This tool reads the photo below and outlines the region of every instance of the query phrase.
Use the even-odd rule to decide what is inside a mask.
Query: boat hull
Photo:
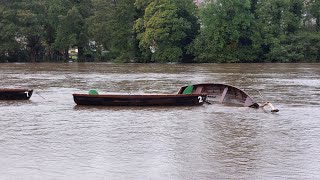
[[[202,105],[205,101],[207,96],[199,94],[187,95],[178,95],[180,94],[174,95],[98,95],[78,94],[73,94],[74,101],[78,105],[103,106],[193,106]]]
[[[24,89],[0,89],[0,100],[29,100],[32,95],[33,91],[34,90]]]
[[[191,94],[204,94],[208,95],[207,100],[209,102],[215,102],[227,104],[232,105],[250,107],[255,108],[259,108],[259,104],[254,101],[246,92],[236,87],[230,85],[224,84],[206,83],[204,84],[193,84],[195,85],[181,87],[179,91],[178,90],[178,94],[190,93]]]

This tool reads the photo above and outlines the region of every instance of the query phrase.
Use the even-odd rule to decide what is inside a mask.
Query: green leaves
[[[137,33],[137,38],[139,41],[139,47],[144,53],[149,58],[153,61],[158,62],[171,62],[182,61],[183,56],[186,51],[186,45],[182,46],[181,42],[187,38],[191,38],[189,34],[189,30],[195,25],[191,21],[179,15],[182,10],[188,13],[188,10],[178,6],[176,2],[172,0],[156,0],[150,2],[146,7],[144,12],[144,16],[138,19],[135,23],[134,28]],[[153,48],[151,47],[156,47],[156,51],[153,55],[148,48]]]
[[[310,36],[313,32],[307,35],[302,35],[301,32],[305,32],[310,27],[318,27],[317,14],[320,6],[317,6],[316,0],[306,2],[306,4],[302,1],[296,0],[218,0],[213,3],[208,4],[202,9],[200,18],[203,26],[200,36],[198,36],[191,51],[196,55],[197,62],[291,62],[298,62],[310,59],[309,54],[309,50],[302,49],[303,43],[307,44],[312,42],[316,45],[315,39]],[[316,56],[312,55],[312,58],[319,59],[319,55]],[[306,8],[310,13],[305,13]],[[302,26],[304,21],[306,26]],[[312,51],[313,54],[317,51]],[[313,8],[315,6],[318,8]]]
[[[98,60],[114,60],[118,62],[212,62],[287,62],[320,61],[320,51],[318,33],[320,29],[320,0],[314,0],[305,1],[295,0],[207,0],[205,5],[197,8],[192,0],[55,0],[16,0],[14,1],[6,1],[0,4],[0,61],[25,61],[64,60],[68,59],[68,49],[77,47],[79,51],[79,58],[84,59],[91,56]]]
[[[82,32],[83,30],[84,32],[83,26],[84,28],[84,21],[81,15],[76,7],[72,7],[67,13],[66,15],[60,15],[59,18],[59,26],[58,26],[56,39],[54,45],[55,48],[61,50],[69,49],[69,47],[72,47],[80,45],[80,36]]]
[[[208,4],[201,12],[201,17],[203,24],[203,28],[201,31],[202,35],[198,37],[198,41],[194,44],[197,60],[203,62],[227,62],[250,61],[255,59],[246,59],[241,51],[248,49],[248,47],[252,47],[253,43],[252,37],[254,29],[253,28],[255,24],[254,16],[251,12],[251,0],[219,0],[215,3]],[[204,45],[208,48],[203,48]],[[208,51],[210,52],[203,52]]]
[[[287,52],[285,47],[283,43],[287,42],[289,37],[298,32],[301,28],[303,3],[301,1],[293,0],[282,0],[280,1],[272,0],[261,2],[258,6],[257,15],[258,19],[257,20],[259,27],[263,27],[256,30],[260,33],[262,40],[261,45],[265,47],[264,52],[265,53],[263,57],[265,61],[272,62],[290,62],[291,60],[287,58],[290,57],[290,53],[294,53],[293,51]]]
[[[0,61],[1,61],[5,60],[5,56],[6,58],[10,52],[16,50],[19,45],[15,39],[18,28],[14,23],[16,15],[15,11],[14,11],[7,6],[5,6],[2,4],[0,4]]]
[[[318,0],[311,0],[307,2],[307,10],[309,13],[308,12],[307,16],[309,23],[311,20],[311,22],[315,20],[315,28],[317,32],[320,32],[320,1]]]
[[[107,1],[103,0],[94,0],[94,5],[95,11],[93,15],[88,20],[90,34],[92,38],[97,44],[97,48],[100,52],[104,50],[108,51],[111,56],[110,58],[117,58],[118,56],[118,61],[128,61],[134,58],[134,46],[135,46],[133,30],[132,30],[134,19],[136,13],[134,7],[134,0],[119,0],[115,1],[111,0]]]

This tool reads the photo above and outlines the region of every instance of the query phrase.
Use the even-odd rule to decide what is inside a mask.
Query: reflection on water
[[[30,101],[0,101],[0,162],[3,166],[0,170],[0,179],[320,179],[320,145],[319,102],[320,69],[318,64],[208,64],[200,65],[120,64],[97,64],[89,63],[43,64],[0,64],[1,87],[26,87],[36,89]],[[176,93],[181,86],[203,82],[227,83],[244,88],[255,88],[263,92],[266,99],[274,103],[280,110],[279,114],[274,114],[243,107],[233,107],[217,104],[194,107],[93,107],[75,106],[71,93],[85,93],[90,89],[96,89],[102,93]]]

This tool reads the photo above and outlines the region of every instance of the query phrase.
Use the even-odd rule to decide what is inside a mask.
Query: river
[[[29,101],[0,101],[0,179],[67,179],[71,180],[90,179],[259,179],[320,179],[320,64],[168,64],[120,64],[98,63],[45,63],[31,64],[17,63],[15,64],[0,64],[1,88],[33,88],[34,93]],[[181,86],[203,82],[226,83],[243,88],[254,88],[260,90],[268,101],[281,111],[274,113],[243,107],[235,107],[216,104],[193,107],[94,107],[76,106],[72,97],[72,93],[87,93],[89,89],[96,89],[101,93],[141,94],[146,93],[176,93]]]

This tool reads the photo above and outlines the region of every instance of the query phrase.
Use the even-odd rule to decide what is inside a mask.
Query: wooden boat
[[[208,95],[206,100],[210,103],[216,102],[221,103],[242,106],[249,107],[259,109],[257,108],[262,108],[266,106],[270,107],[272,112],[278,112],[279,110],[274,108],[272,104],[270,102],[266,102],[262,104],[257,103],[253,98],[248,95],[245,91],[238,88],[237,87],[226,84],[205,83],[203,84],[196,84],[188,86],[181,87],[179,91],[178,90],[178,94],[204,94]]]
[[[26,89],[0,89],[0,100],[29,100],[32,95],[33,91],[34,90]]]
[[[207,95],[199,94],[165,94],[157,95],[159,94],[147,95],[135,95],[113,94],[100,95],[80,94],[73,94],[74,101],[78,105],[83,105],[106,106],[192,106],[201,105],[205,102]]]

